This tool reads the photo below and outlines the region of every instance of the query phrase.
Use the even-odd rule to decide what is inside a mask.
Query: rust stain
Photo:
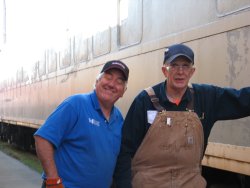
[[[231,31],[227,33],[228,48],[227,49],[228,55],[229,75],[226,76],[226,79],[229,80],[230,85],[232,85],[234,81],[240,74],[244,69],[248,62],[247,54],[249,53],[249,46],[248,48],[249,43],[250,31],[250,27],[248,27],[238,30]]]

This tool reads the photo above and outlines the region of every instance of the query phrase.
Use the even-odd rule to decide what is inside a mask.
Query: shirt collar
[[[101,110],[97,95],[95,89],[94,91],[90,93],[90,96],[95,109],[96,110]]]
[[[163,101],[164,103],[168,101],[169,101],[166,94],[166,89],[167,81],[163,82],[162,81],[160,88],[160,101]],[[182,101],[187,100],[189,103],[192,99],[192,95],[190,89],[190,87],[188,87],[184,94],[183,99],[182,97]]]
[[[94,90],[94,91],[90,93],[90,96],[95,110],[99,110],[102,114],[102,112],[98,99],[96,92],[96,90]],[[115,117],[114,114],[114,105],[113,107],[110,114],[110,121]]]

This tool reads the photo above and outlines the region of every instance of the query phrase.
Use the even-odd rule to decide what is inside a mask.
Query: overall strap
[[[191,100],[187,105],[187,110],[194,111],[194,92],[193,88],[189,86],[188,89],[190,90],[191,96]]]
[[[156,110],[160,112],[161,111],[165,110],[165,108],[160,105],[158,97],[156,97],[155,93],[152,87],[149,87],[144,90],[148,93],[148,94],[150,98],[152,103],[153,103],[153,105],[156,109]],[[192,87],[188,87],[189,91],[190,89],[191,95],[191,100],[187,105],[187,110],[193,111],[194,109],[194,91]]]
[[[152,103],[153,103],[153,105],[156,109],[156,110],[160,112],[166,109],[160,105],[158,97],[156,97],[155,93],[152,87],[149,87],[144,90],[148,93],[148,94],[150,98]]]

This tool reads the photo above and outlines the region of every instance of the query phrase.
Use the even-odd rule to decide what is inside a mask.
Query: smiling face
[[[111,69],[103,73],[99,79],[97,79],[95,87],[96,87],[96,92],[100,105],[112,107],[117,100],[121,97],[122,97],[126,89],[126,82],[123,74],[120,70],[116,69]]]
[[[166,63],[162,68],[163,73],[167,79],[167,90],[175,90],[179,92],[181,92],[185,91],[188,85],[189,81],[193,74],[195,70],[195,69],[189,61],[184,57],[181,57],[181,56],[177,58],[170,64]]]

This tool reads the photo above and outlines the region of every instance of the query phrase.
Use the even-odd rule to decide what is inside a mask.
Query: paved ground
[[[0,151],[0,188],[40,188],[42,180],[41,179],[41,175],[35,171],[24,165],[17,160],[11,157]]]

